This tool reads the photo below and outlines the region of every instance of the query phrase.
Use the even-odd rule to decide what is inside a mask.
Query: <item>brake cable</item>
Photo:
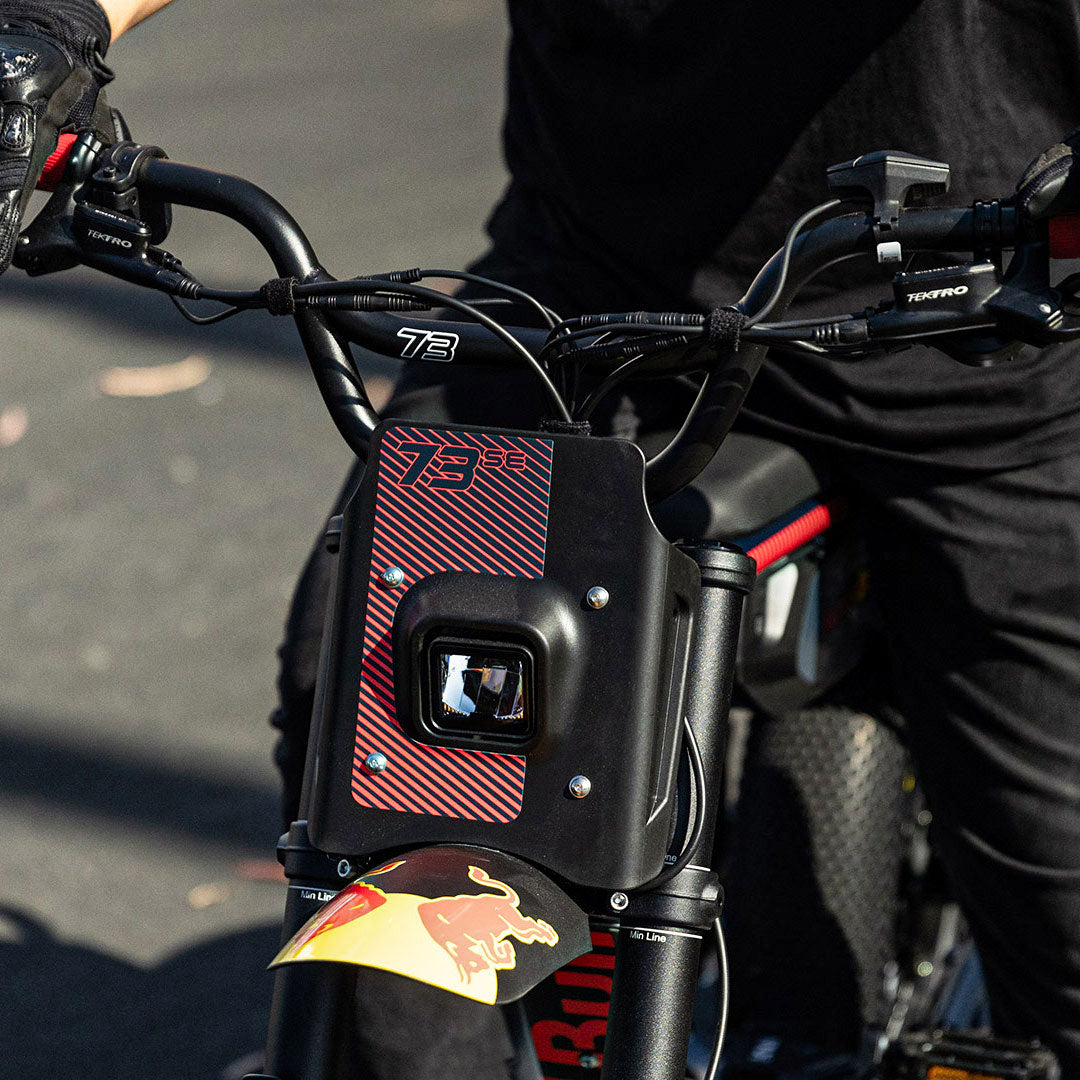
[[[744,331],[762,322],[778,303],[783,293],[786,283],[791,257],[796,239],[804,226],[815,218],[840,205],[841,199],[831,199],[804,213],[792,225],[787,233],[783,247],[777,279],[771,295],[762,307],[750,317],[744,328]]]

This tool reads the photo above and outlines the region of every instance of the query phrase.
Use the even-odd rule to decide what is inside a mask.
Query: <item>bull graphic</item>
[[[512,936],[524,944],[541,941],[552,947],[558,943],[560,937],[548,922],[521,915],[519,909],[520,897],[510,886],[491,878],[481,867],[469,866],[469,879],[499,892],[443,897],[421,903],[417,909],[421,922],[434,941],[455,961],[463,983],[471,982],[473,975],[491,969],[510,969],[516,966],[517,959],[513,944],[505,939]]]

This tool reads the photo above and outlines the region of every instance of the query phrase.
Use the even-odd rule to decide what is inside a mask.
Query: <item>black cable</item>
[[[778,276],[772,293],[762,308],[752,315],[744,328],[744,330],[761,322],[778,303],[784,290],[794,243],[803,227],[816,217],[839,205],[842,200],[832,199],[806,212],[793,223],[785,239]]]
[[[538,360],[503,326],[479,310],[456,298],[419,285],[402,282],[389,283],[372,279],[354,279],[350,281],[323,282],[297,285],[293,292],[298,297],[346,294],[350,292],[376,292],[383,291],[417,296],[435,302],[433,306],[450,307],[465,314],[497,336],[524,361],[541,382],[560,419],[566,422],[572,422],[572,417],[561,395]]]
[[[559,366],[559,376],[561,384],[566,387],[570,381],[570,374],[568,369],[572,369],[572,391],[570,391],[570,405],[572,414],[576,416],[576,401],[583,365],[579,362],[568,361],[563,357],[564,361]],[[611,335],[605,331],[599,334],[596,341],[592,343],[592,348],[604,342]],[[545,359],[545,369],[551,370]]]
[[[649,891],[669,882],[686,868],[700,842],[705,825],[706,789],[703,763],[696,737],[688,720],[684,717],[683,724],[685,738],[684,743],[690,763],[696,792],[695,821],[689,837],[678,859],[652,879],[634,891],[638,892]]]
[[[553,328],[549,338],[553,338],[572,329],[601,328],[618,323],[631,323],[637,325],[657,325],[669,330],[677,328],[681,330],[688,327],[703,327],[708,317],[700,313],[689,313],[636,311],[615,313],[583,315],[564,320]]]
[[[383,293],[391,296],[410,295],[433,301],[432,307],[448,307],[463,313],[496,335],[527,364],[540,381],[561,419],[571,423],[571,414],[563,399],[543,368],[527,349],[500,324],[473,306],[456,298],[410,282],[371,278],[340,281],[313,282],[294,286],[292,295],[298,299],[337,295]],[[177,306],[186,319],[201,324],[220,321],[246,308],[266,306],[266,296],[262,291],[244,292],[208,289],[199,284],[192,297],[233,304],[238,310],[207,317],[197,316],[177,302]],[[421,274],[444,274],[442,271],[422,271]],[[529,300],[534,299],[523,293],[522,297]],[[521,292],[506,285],[507,290]],[[486,283],[490,279],[479,279]]]
[[[809,342],[800,340],[788,340],[774,344],[774,347],[782,352],[819,356],[827,356],[834,357],[838,355],[835,350]]]
[[[587,396],[580,407],[574,411],[574,419],[580,421],[588,420],[600,401],[619,384],[629,377],[646,357],[639,353],[616,368],[603,379]]]
[[[464,281],[485,286],[502,292],[525,302],[534,307],[549,328],[553,328],[561,321],[560,316],[530,294],[520,289],[486,277],[463,271],[452,271],[440,269],[427,269],[419,271],[419,278],[440,278]]]
[[[760,323],[755,326],[755,330],[763,331],[784,330],[805,327],[811,327],[852,321],[865,316],[849,313],[832,316],[823,316],[769,323]]]
[[[172,294],[167,294],[170,300],[183,316],[188,321],[197,325],[209,325],[223,321],[250,308],[238,306],[233,306],[209,316],[200,316],[189,310],[180,298]]]
[[[727,954],[721,919],[717,917],[713,922],[719,972],[718,971],[719,991],[721,997],[713,1046],[703,1080],[715,1080],[718,1075],[726,1033],[729,1009],[729,975]]]
[[[577,340],[588,337],[598,337],[603,334],[634,334],[647,335],[659,332],[670,333],[675,329],[680,334],[703,335],[704,327],[692,326],[674,328],[660,324],[628,323],[617,323],[601,327],[589,327],[574,331],[549,339],[540,352],[539,359],[543,360],[551,351]]]
[[[625,381],[637,375],[683,373],[704,368],[703,362],[693,359],[702,355],[681,331],[678,335],[667,334],[653,335],[620,343],[623,352],[633,352],[632,356],[605,376],[586,397],[581,406],[574,409],[575,418],[584,420],[589,418],[599,403]],[[588,359],[595,348],[591,346],[585,349],[575,351],[568,357]],[[610,356],[609,347],[601,351],[604,359]],[[680,359],[675,363],[670,358],[677,351]]]
[[[834,354],[830,349],[804,339],[785,336],[785,332],[774,333],[770,331],[764,331],[758,326],[742,333],[742,338],[752,344],[764,344],[782,351],[797,352],[827,356]]]
[[[260,291],[244,291],[211,289],[199,284],[192,298],[230,304],[242,307],[255,308],[265,307],[265,295]]]

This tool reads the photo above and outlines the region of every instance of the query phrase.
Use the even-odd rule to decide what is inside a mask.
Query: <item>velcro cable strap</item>
[[[732,307],[718,307],[709,312],[705,326],[707,344],[713,350],[731,349],[738,352],[741,332],[749,320],[747,316]]]
[[[277,316],[294,315],[297,306],[294,290],[299,280],[293,276],[272,279],[264,284],[261,289],[266,301],[266,308],[271,315]]]
[[[551,417],[543,417],[540,422],[540,430],[547,433],[576,435],[577,436],[590,436],[592,432],[592,424],[588,421],[573,421],[569,422]]]

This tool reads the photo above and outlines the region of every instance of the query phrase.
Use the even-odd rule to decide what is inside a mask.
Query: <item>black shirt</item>
[[[737,299],[798,214],[827,198],[825,167],[873,149],[898,148],[952,164],[951,205],[1009,194],[1029,160],[1080,122],[1080,5],[1062,0],[848,0],[771,4],[763,0],[512,0],[505,151],[513,182],[488,226],[498,251],[516,251],[534,282],[544,281],[578,310],[705,307]],[[1080,354],[1060,346],[990,370],[969,369],[930,349],[918,348],[856,364],[784,358],[767,366],[751,403],[781,425],[888,456],[945,462],[968,468],[997,468],[1061,454],[1080,445]],[[837,284],[818,309],[852,311],[889,293],[887,279],[858,294]]]

